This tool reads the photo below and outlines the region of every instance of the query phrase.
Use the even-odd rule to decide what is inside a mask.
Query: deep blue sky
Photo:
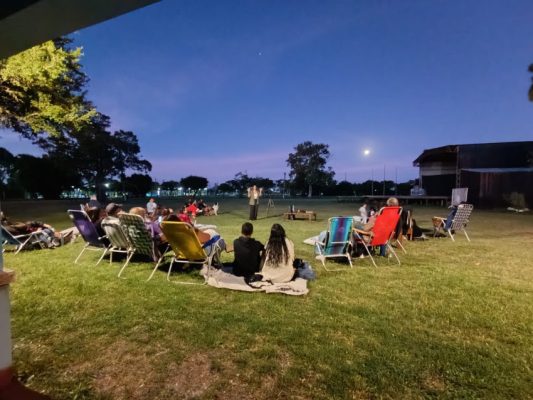
[[[279,179],[287,170],[285,159],[295,145],[306,140],[330,144],[330,164],[337,173],[336,178],[360,182],[372,176],[382,179],[385,164],[387,179],[405,180],[418,176],[411,162],[426,148],[456,143],[533,140],[533,104],[526,100],[530,82],[527,66],[533,62],[533,0],[465,0],[271,1],[165,1],[72,34],[76,44],[84,48],[83,64],[90,78],[89,95],[100,111],[111,116],[114,128],[134,131],[140,139],[143,155],[153,163],[152,177],[158,180],[177,179],[194,173],[208,177],[210,185],[232,178],[237,171]],[[5,133],[0,144],[14,152],[29,151],[29,146],[14,135]],[[370,157],[362,157],[364,147],[371,150]]]

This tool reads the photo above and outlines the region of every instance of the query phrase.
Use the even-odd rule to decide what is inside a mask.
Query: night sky
[[[288,1],[164,1],[72,34],[75,44],[84,48],[83,66],[90,78],[89,97],[101,112],[111,116],[114,129],[133,130],[139,137],[143,156],[153,163],[152,177],[157,180],[179,179],[191,174],[208,177],[210,185],[228,180],[238,171],[279,180],[288,169],[285,160],[295,145],[306,140],[330,144],[330,164],[336,172],[336,179],[360,182],[371,178],[382,179],[385,166],[386,179],[403,181],[418,176],[411,163],[424,149],[449,144],[527,140],[533,140],[533,104],[526,99],[531,77],[526,68],[533,62],[533,1],[494,0]],[[14,153],[39,151],[13,133],[4,131],[0,144]],[[363,149],[371,149],[368,156],[363,156]]]

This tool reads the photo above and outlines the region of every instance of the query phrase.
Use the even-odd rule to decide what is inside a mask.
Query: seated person
[[[451,228],[456,212],[457,214],[458,206],[454,205],[456,206],[451,206],[451,209],[449,213],[446,218],[438,217],[433,217],[432,220],[435,230],[442,228],[446,231],[447,231]]]
[[[198,214],[202,213],[202,210],[197,207],[196,202],[197,201],[192,201],[186,208],[187,212],[193,216],[193,218]]]
[[[148,217],[147,212],[144,208],[140,207],[134,207],[129,210],[130,215],[131,214],[137,215],[143,218],[144,223],[147,230],[153,240],[155,245],[159,247],[167,242],[167,241],[162,232],[159,224],[157,221],[153,221]]]
[[[188,223],[192,225],[193,224],[191,219],[188,213],[187,212],[186,207],[184,206],[177,215],[180,221]]]
[[[123,212],[122,205],[123,204],[118,204],[112,202],[107,205],[105,209],[106,212],[108,217],[112,217],[118,221],[118,214],[122,212]]]
[[[211,251],[211,247],[214,243],[218,243],[219,247],[227,252],[231,251],[227,247],[227,246],[224,240],[216,230],[210,228],[206,229],[199,229],[193,226],[190,222],[184,221],[179,216],[174,214],[170,214],[165,220],[171,222],[183,222],[187,223],[193,227],[199,241],[208,255]]]
[[[88,208],[86,212],[89,217],[91,221],[95,227],[98,234],[102,239],[100,239],[107,247],[110,243],[106,237],[106,233],[101,225],[103,219],[107,217],[106,209],[99,207],[94,207],[92,208]]]
[[[294,249],[294,244],[286,236],[284,228],[279,224],[273,224],[270,236],[264,250],[265,259],[260,273],[265,281],[270,281],[273,283],[279,283],[288,282],[293,279],[295,272],[293,265],[295,256]]]
[[[87,209],[94,208],[100,208],[102,207],[101,203],[97,200],[97,196],[93,194],[93,195],[90,196],[90,199],[86,206]]]
[[[234,240],[233,244],[235,255],[233,265],[233,275],[240,276],[249,277],[259,272],[260,268],[261,257],[264,250],[263,244],[253,238],[252,239],[253,229],[253,225],[246,221],[241,228],[241,235],[239,238]]]
[[[6,230],[14,236],[24,235],[28,235],[32,233],[36,233],[36,237],[47,247],[55,247],[61,244],[62,235],[60,232],[56,232],[52,226],[39,221],[15,222],[11,222],[1,213],[1,223]]]

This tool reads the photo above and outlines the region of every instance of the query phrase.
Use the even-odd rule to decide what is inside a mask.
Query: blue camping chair
[[[97,264],[101,261],[106,254],[109,247],[102,241],[103,237],[100,237],[94,225],[87,214],[83,211],[79,210],[67,210],[68,214],[74,225],[80,233],[86,244],[74,262],[75,264],[86,250],[102,251],[102,254]]]
[[[353,268],[351,259],[352,241],[353,217],[333,217],[328,219],[328,227],[325,238],[322,242],[318,241],[316,243],[317,258],[321,261],[324,267],[328,271],[335,271],[326,267],[326,258],[346,258],[348,261],[351,268]]]

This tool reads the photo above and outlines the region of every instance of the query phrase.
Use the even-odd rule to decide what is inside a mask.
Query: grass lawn
[[[121,263],[95,265],[97,253],[84,254],[78,265],[72,263],[82,246],[82,241],[57,249],[5,254],[5,265],[18,273],[11,292],[14,363],[23,383],[56,399],[264,399],[469,398],[533,398],[533,215],[474,210],[468,229],[472,243],[459,234],[455,243],[447,238],[407,243],[407,254],[398,253],[402,261],[401,267],[382,258],[375,269],[368,259],[355,261],[353,270],[326,273],[314,258],[313,248],[302,243],[303,239],[324,230],[329,216],[355,214],[359,205],[323,200],[276,201],[275,217],[264,218],[265,208],[262,204],[254,235],[264,243],[272,223],[280,221],[295,244],[297,256],[310,261],[317,272],[317,280],[310,283],[310,293],[306,297],[237,292],[203,286],[175,285],[167,282],[163,271],[145,283],[153,265],[139,260],[129,266],[120,280],[116,276]],[[2,204],[2,208],[14,219],[39,218],[60,228],[71,226],[66,214],[67,202]],[[245,199],[221,200],[221,216],[200,218],[200,222],[216,224],[229,242],[237,236],[248,212]],[[314,209],[318,214],[318,221],[283,221],[279,215],[294,201],[297,208]],[[447,209],[418,207],[414,213],[420,227],[429,228],[431,215],[447,215]]]

